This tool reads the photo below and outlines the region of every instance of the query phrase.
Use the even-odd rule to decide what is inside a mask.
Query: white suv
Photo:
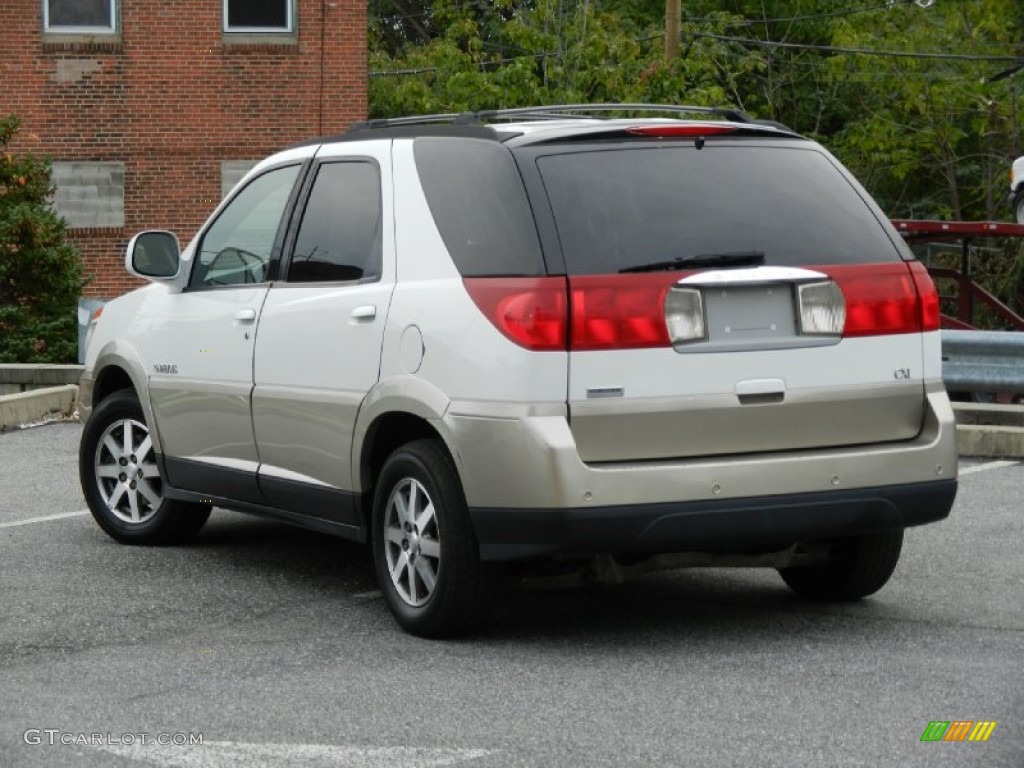
[[[929,277],[864,190],[825,149],[783,128],[712,108],[591,105],[377,121],[278,153],[253,168],[181,253],[170,232],[143,232],[129,244],[125,266],[153,283],[107,304],[90,331],[82,393],[81,481],[89,506],[102,529],[125,544],[182,541],[201,529],[213,505],[261,514],[372,545],[379,584],[399,624],[416,635],[445,636],[470,631],[486,617],[510,563],[586,559],[630,564],[663,553],[691,553],[691,563],[770,564],[796,592],[819,599],[852,600],[878,591],[898,563],[904,528],[947,517],[958,486],[953,416],[941,379],[937,296]]]

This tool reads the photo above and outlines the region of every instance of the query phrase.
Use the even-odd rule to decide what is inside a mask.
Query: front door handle
[[[243,309],[237,311],[234,316],[235,320],[241,323],[251,323],[255,321],[256,317],[256,311],[253,309]]]

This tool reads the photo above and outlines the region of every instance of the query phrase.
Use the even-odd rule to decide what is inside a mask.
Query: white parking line
[[[6,528],[26,525],[86,515],[90,514],[88,510],[77,511],[37,517],[14,521],[0,523],[0,528]]]
[[[960,469],[958,474],[965,475],[985,471],[1004,468],[1021,464],[1017,461],[999,460],[1001,461],[995,461]]]
[[[234,742],[206,742],[197,746],[161,746],[154,743],[126,745],[107,744],[89,745],[112,754],[166,768],[248,768],[253,765],[303,765],[311,768],[345,766],[349,768],[392,768],[397,765],[413,768],[438,768],[471,761],[493,754],[493,750],[475,749],[341,746],[310,744],[265,744]]]

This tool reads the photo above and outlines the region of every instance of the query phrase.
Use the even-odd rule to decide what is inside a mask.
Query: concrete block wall
[[[124,163],[120,162],[54,162],[52,168],[55,187],[54,208],[70,228],[122,228],[125,222],[124,209]]]

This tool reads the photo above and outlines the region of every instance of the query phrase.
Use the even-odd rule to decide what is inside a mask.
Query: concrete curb
[[[1016,405],[978,404],[953,403],[957,424],[957,446],[961,456],[997,458],[1024,459],[1024,407]]]
[[[14,394],[44,388],[78,383],[84,369],[82,365],[42,364],[0,364],[0,396]]]
[[[78,395],[78,385],[67,384],[60,386],[43,388],[19,393],[0,396],[0,432],[41,420],[53,414],[69,414],[73,411]]]

